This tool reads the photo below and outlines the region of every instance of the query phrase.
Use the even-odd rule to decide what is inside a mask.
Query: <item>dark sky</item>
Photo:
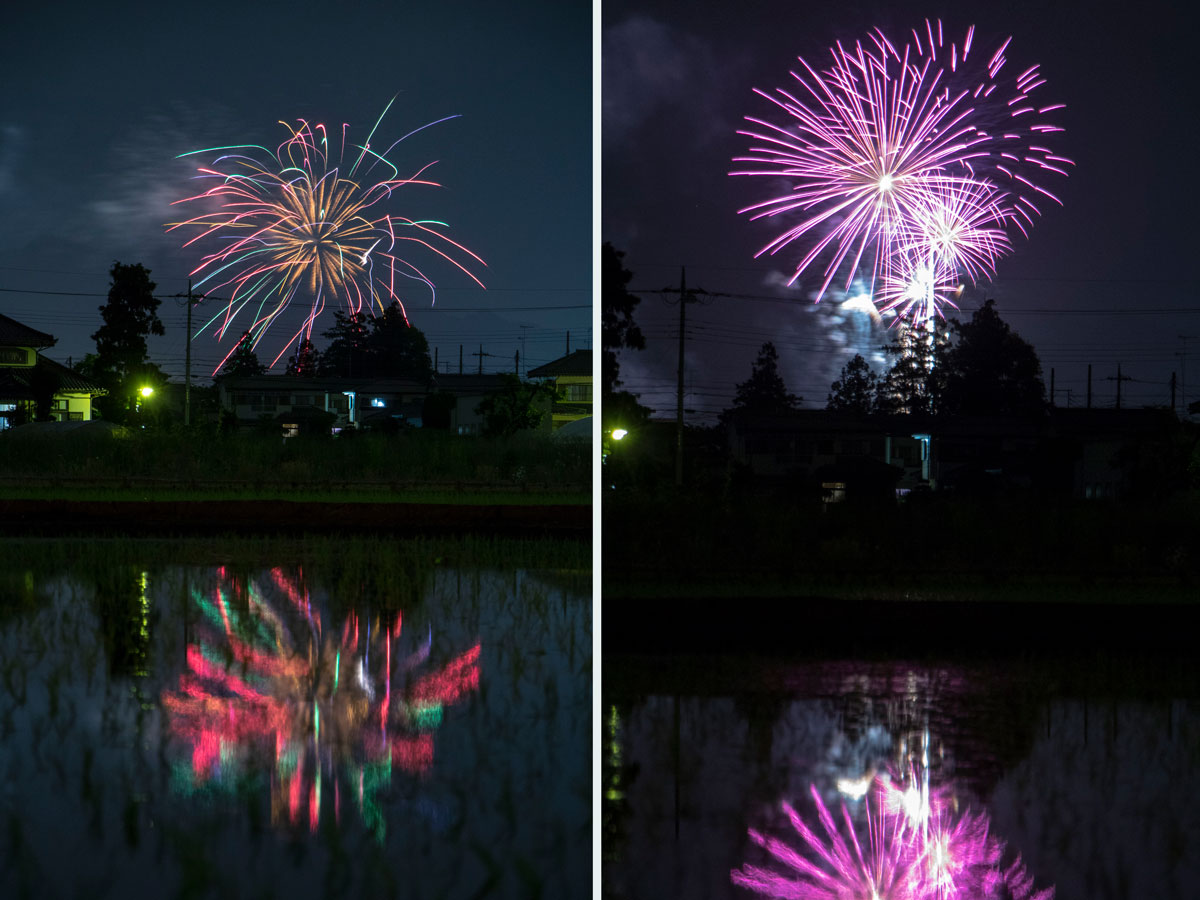
[[[410,319],[457,369],[460,343],[465,345],[467,371],[476,371],[480,343],[487,372],[510,367],[523,338],[530,367],[563,355],[569,329],[572,349],[590,346],[592,277],[592,13],[590,0],[426,3],[374,2],[335,4],[304,2],[59,3],[6,4],[0,49],[0,311],[60,339],[46,355],[65,361],[92,351],[113,260],[147,265],[163,297],[183,292],[201,254],[162,226],[180,218],[168,204],[191,193],[196,160],[176,160],[179,153],[218,145],[262,144],[273,148],[288,136],[279,120],[350,124],[349,138],[363,140],[391,98],[396,98],[374,141],[388,143],[437,118],[461,116],[407,139],[390,158],[406,170],[437,160],[430,174],[443,185],[404,197],[392,212],[440,219],[450,224],[450,235],[488,262],[478,273],[486,292],[450,265],[422,258],[438,289],[433,309],[427,289],[404,293]],[[172,375],[184,373],[184,305],[165,298],[160,311],[168,335],[151,340],[151,357]],[[220,346],[206,334],[193,343],[194,374],[207,376],[237,334]],[[292,332],[279,326],[265,338],[258,355],[272,357]],[[333,323],[327,311],[316,332]]]
[[[775,341],[788,387],[810,406],[823,407],[832,381],[855,352],[869,353],[890,338],[862,314],[839,311],[837,295],[815,307],[808,298],[817,285],[780,287],[798,258],[793,252],[756,260],[753,254],[781,229],[735,212],[766,195],[766,179],[730,177],[731,159],[748,151],[751,139],[735,134],[748,114],[779,121],[783,113],[751,92],[789,85],[798,55],[823,68],[833,42],[862,40],[877,26],[899,43],[926,18],[942,19],[949,40],[976,25],[975,52],[990,52],[1011,35],[1008,57],[1016,72],[1040,62],[1047,84],[1039,89],[1039,100],[1064,103],[1060,149],[1076,164],[1069,177],[1051,184],[1064,206],[1047,204],[1027,240],[1018,234],[990,283],[967,288],[960,303],[962,319],[993,297],[1002,316],[1039,353],[1048,390],[1053,367],[1058,405],[1085,403],[1087,364],[1093,364],[1093,404],[1113,405],[1118,362],[1124,375],[1122,405],[1168,404],[1171,371],[1189,379],[1188,397],[1200,400],[1200,303],[1195,285],[1197,182],[1188,172],[1198,143],[1198,87],[1188,21],[1173,5],[1156,0],[1136,5],[1018,2],[796,4],[776,2],[678,4],[653,0],[608,0],[602,7],[602,238],[625,252],[632,287],[653,290],[677,285],[684,265],[689,287],[764,299],[714,298],[688,309],[686,405],[695,421],[727,407],[763,341]],[[645,352],[622,354],[622,379],[650,405],[673,416],[679,311],[661,295],[644,294],[636,316],[648,338]]]

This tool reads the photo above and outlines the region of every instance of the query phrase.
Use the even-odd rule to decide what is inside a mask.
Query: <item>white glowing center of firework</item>
[[[890,191],[893,185],[893,175],[885,173],[885,174],[881,176],[878,182],[878,187],[880,192],[883,193]]]

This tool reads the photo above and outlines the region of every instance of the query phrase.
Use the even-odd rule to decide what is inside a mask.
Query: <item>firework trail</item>
[[[466,267],[472,262],[485,265],[478,256],[446,235],[444,222],[409,217],[389,211],[402,187],[441,186],[426,175],[433,162],[404,174],[388,157],[405,138],[454,116],[417,128],[378,153],[370,143],[391,105],[390,101],[363,144],[348,142],[349,124],[343,124],[332,148],[326,126],[299,120],[295,127],[282,123],[291,135],[273,151],[254,144],[196,150],[181,156],[219,153],[212,165],[198,167],[198,178],[214,183],[208,190],[175,202],[196,204],[206,211],[186,221],[168,224],[167,232],[182,228],[197,230],[183,247],[203,242],[212,247],[190,275],[204,274],[196,287],[207,285],[209,293],[230,293],[225,308],[197,332],[216,325],[215,336],[221,340],[236,317],[246,311],[254,316],[248,330],[256,347],[270,326],[296,301],[310,304],[304,322],[271,363],[272,367],[300,337],[310,339],[315,321],[329,303],[341,303],[352,313],[382,311],[394,301],[404,308],[399,292],[407,281],[421,283],[435,296],[434,282],[409,253],[447,260],[482,287],[483,283]]]
[[[985,62],[971,52],[975,29],[968,29],[963,42],[946,44],[941,23],[927,22],[900,48],[877,29],[865,42],[831,48],[832,65],[821,72],[801,58],[802,71],[792,73],[798,90],[754,91],[789,115],[784,125],[748,116],[751,127],[738,132],[754,140],[748,155],[733,160],[748,165],[731,173],[787,180],[790,189],[739,210],[754,219],[781,217],[790,224],[756,254],[776,254],[798,241],[804,246],[789,285],[819,260],[825,260],[818,301],[841,271],[848,286],[864,266],[881,291],[885,307],[923,322],[948,300],[942,287],[965,277],[975,281],[993,271],[997,259],[1012,248],[1005,231],[1011,227],[1027,234],[1045,198],[1060,202],[1039,183],[1046,174],[1065,175],[1070,162],[1045,146],[1051,134],[1064,130],[1046,119],[1063,104],[1040,104],[1031,97],[1044,82],[1036,65],[1006,81],[1007,41]],[[919,298],[912,297],[916,278],[924,287]]]
[[[923,792],[914,786],[904,788],[883,777],[876,779],[865,801],[865,839],[843,803],[840,825],[823,802],[815,786],[810,788],[820,829],[811,828],[794,808],[785,802],[781,807],[803,845],[797,849],[780,839],[749,830],[750,836],[784,871],[748,864],[730,873],[733,883],[763,895],[801,900],[1053,900],[1053,887],[1034,893],[1032,878],[1018,859],[1004,866],[1004,843],[990,834],[986,814],[958,813],[951,797],[944,791]]]

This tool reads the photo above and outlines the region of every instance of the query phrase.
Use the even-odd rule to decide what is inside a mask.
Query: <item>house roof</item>
[[[590,376],[593,372],[591,349],[582,349],[528,371],[528,377],[538,378],[568,376]]]
[[[0,367],[0,398],[10,401],[35,399],[32,383],[34,370],[53,373],[57,378],[57,387],[54,393],[86,393],[98,396],[107,392],[103,388],[81,375],[53,360],[39,356],[35,367]]]
[[[0,313],[0,346],[19,346],[41,348],[53,346],[57,339],[50,334],[38,331]]]

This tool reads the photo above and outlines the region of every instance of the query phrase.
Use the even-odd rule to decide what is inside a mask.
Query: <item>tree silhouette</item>
[[[248,332],[244,332],[239,340],[238,344],[223,365],[219,374],[226,377],[263,375],[267,372],[267,367],[259,361],[253,349],[254,337]]]
[[[1035,415],[1045,410],[1045,390],[1041,375],[1041,365],[1033,347],[1014,332],[999,316],[993,300],[988,300],[967,323],[952,322],[957,341],[945,354],[938,409],[947,414]]]
[[[338,309],[334,314],[335,324],[321,334],[331,341],[320,357],[320,375],[346,377],[360,377],[368,374],[366,370],[367,339],[370,333],[365,312],[347,313]]]
[[[299,342],[295,353],[289,357],[285,371],[285,374],[303,377],[311,377],[317,374],[320,368],[321,356],[319,352],[309,339],[305,338]]]
[[[894,342],[882,348],[895,362],[878,384],[875,406],[875,411],[896,414],[931,414],[938,411],[944,376],[944,363],[949,341],[944,327],[928,328],[924,325],[901,324]]]
[[[633,311],[641,300],[625,288],[633,274],[624,268],[621,261],[625,253],[616,250],[611,243],[605,242],[602,248],[601,292],[602,308],[602,339],[603,353],[602,364],[603,390],[605,394],[612,394],[619,385],[619,366],[616,351],[623,348],[642,350],[645,346],[644,337],[633,319]]]
[[[505,374],[503,388],[488,395],[477,405],[476,412],[484,418],[482,433],[488,437],[508,436],[520,430],[537,428],[551,409],[556,396],[556,389],[551,382],[524,382],[517,375]]]
[[[150,271],[139,264],[125,265],[115,261],[110,271],[111,280],[107,303],[99,308],[104,323],[91,337],[96,343],[96,354],[90,361],[90,374],[108,393],[99,403],[106,415],[113,419],[124,421],[135,407],[134,390],[143,383],[162,384],[166,379],[162,372],[149,361],[147,339],[149,335],[162,335],[166,332],[156,313],[161,301],[153,295],[157,284],[150,280]]]
[[[839,379],[832,383],[826,406],[827,410],[852,412],[865,415],[874,411],[878,388],[878,379],[866,361],[860,354],[856,354],[843,368]]]
[[[370,324],[370,331],[365,340],[368,374],[378,377],[405,377],[428,383],[432,380],[433,369],[427,340],[421,331],[410,325],[398,303],[393,302],[381,315],[374,317]]]
[[[788,392],[778,369],[778,354],[772,342],[767,342],[762,345],[752,366],[751,376],[748,380],[737,385],[733,408],[722,412],[720,419],[724,424],[734,412],[775,413],[788,412],[797,408],[802,399]]]

